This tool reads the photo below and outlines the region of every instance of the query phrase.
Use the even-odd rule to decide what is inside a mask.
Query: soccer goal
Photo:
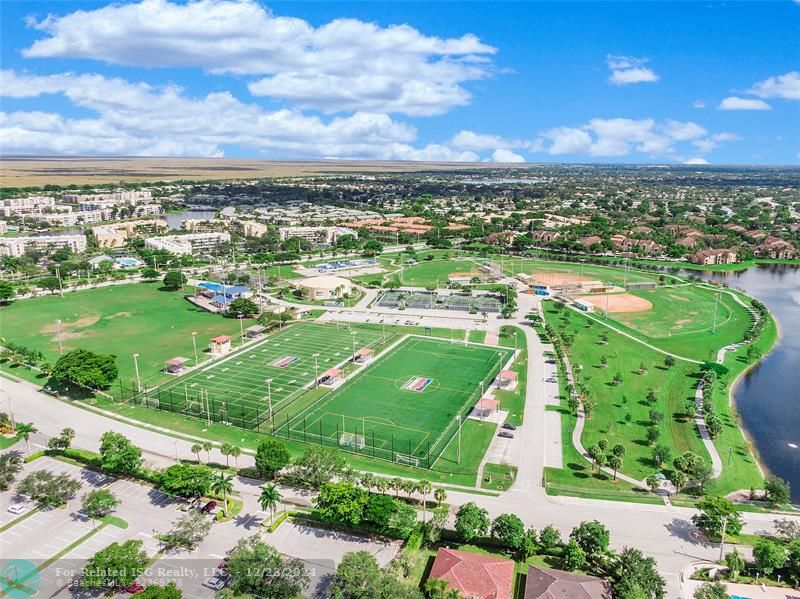
[[[365,446],[365,441],[364,436],[349,432],[345,432],[340,435],[339,440],[339,446],[350,447],[357,449],[363,449]]]
[[[395,461],[396,463],[409,465],[417,467],[419,466],[419,458],[406,454],[399,453],[395,453]]]

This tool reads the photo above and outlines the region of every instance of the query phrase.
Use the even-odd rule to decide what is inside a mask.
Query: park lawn
[[[481,488],[503,491],[508,490],[513,484],[516,478],[517,472],[517,467],[512,465],[488,463],[484,465]]]
[[[564,307],[560,313],[556,310],[556,302],[545,302],[545,313],[548,323],[558,332],[573,335],[574,339],[569,351],[569,357],[579,377],[578,381],[587,385],[591,399],[597,404],[581,436],[585,448],[607,438],[610,447],[622,443],[627,451],[621,471],[639,481],[655,471],[651,458],[651,448],[646,438],[646,431],[649,426],[649,411],[653,409],[663,413],[663,419],[657,426],[660,433],[659,442],[670,446],[674,456],[689,450],[705,457],[706,452],[693,421],[684,421],[681,415],[686,398],[694,396],[698,370],[696,365],[679,361],[670,369],[663,366],[663,355],[613,331],[609,331],[609,342],[604,346],[600,340],[600,333],[607,329],[596,324],[587,327],[587,316]],[[645,399],[650,388],[656,392],[656,405],[649,406]],[[618,387],[611,382],[617,371],[624,378]],[[600,368],[600,361],[603,354],[608,359],[608,368]],[[639,375],[640,364],[644,364],[648,372]]]
[[[519,352],[511,368],[518,373],[517,385],[516,389],[512,390],[495,389],[494,394],[501,403],[499,408],[508,412],[506,422],[518,426],[523,424],[526,397],[527,379],[527,362],[528,356],[525,333],[517,327],[503,326],[501,330],[499,340],[500,345],[511,348],[515,346],[514,337],[516,337],[516,346]]]
[[[610,267],[586,263],[582,267],[580,263],[568,262],[561,262],[528,258],[501,256],[493,256],[495,263],[499,264],[504,272],[511,275],[521,273],[545,276],[549,273],[569,274],[580,275],[582,271],[584,279],[596,280],[622,287],[625,282],[631,283],[658,282],[659,273],[648,272],[639,270],[633,267],[628,267],[627,280],[623,268]]]
[[[722,433],[714,442],[723,462],[723,471],[721,477],[709,484],[709,493],[724,494],[752,487],[761,488],[764,477],[753,454],[754,449],[743,433],[734,402],[730,395],[736,380],[752,367],[746,356],[748,346],[740,346],[736,351],[727,353],[723,364],[731,370],[715,384],[712,400],[715,408],[723,423]],[[773,348],[778,338],[778,330],[774,319],[770,316],[761,335],[753,344],[764,356]]]
[[[486,331],[480,330],[471,330],[469,333],[468,341],[472,343],[484,343],[486,335]]]
[[[240,328],[239,322],[206,312],[185,300],[182,292],[161,291],[156,283],[135,283],[67,293],[62,297],[53,295],[21,300],[0,308],[0,336],[21,345],[42,351],[49,362],[54,363],[59,357],[55,320],[61,319],[62,343],[65,352],[78,348],[117,355],[117,364],[121,378],[128,382],[135,378],[132,354],[139,353],[139,370],[143,385],[155,384],[168,379],[162,372],[165,360],[179,356],[193,359],[192,332],[197,331],[198,351],[205,352],[209,339],[226,333],[238,340]],[[244,328],[253,322],[244,320]],[[201,353],[200,360],[204,360],[207,354]]]

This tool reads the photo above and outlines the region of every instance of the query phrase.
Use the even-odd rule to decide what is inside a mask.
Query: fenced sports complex
[[[412,292],[394,291],[384,291],[376,302],[376,306],[385,308],[432,309],[467,311],[474,310],[478,312],[496,313],[502,311],[502,302],[500,298],[492,295],[483,295],[473,296],[466,294],[455,294],[441,295],[431,292],[416,291]]]
[[[512,356],[511,349],[418,336],[384,335],[380,329],[355,327],[347,329],[333,325],[301,324],[293,325],[209,365],[193,371],[165,385],[136,391],[121,387],[122,400],[144,406],[304,442],[336,447],[347,451],[407,465],[431,468],[456,434],[460,424]],[[306,395],[326,369],[347,363],[358,349],[369,346],[378,356],[344,383],[308,405],[313,396]]]
[[[389,461],[427,468],[431,468],[458,430],[459,422],[465,418],[514,352],[509,349],[472,344],[466,345],[438,339],[408,336],[342,386],[293,417],[286,415],[275,431],[276,435],[301,441],[339,447],[346,450]]]
[[[325,370],[348,361],[359,348],[368,347],[376,351],[384,341],[382,332],[377,330],[305,323],[290,326],[208,365],[200,368],[161,386],[142,390],[138,393],[120,386],[122,401],[132,401],[145,406],[205,419],[211,422],[224,422],[247,430],[272,431],[271,422],[305,392]],[[394,339],[390,334],[385,339],[388,344]]]

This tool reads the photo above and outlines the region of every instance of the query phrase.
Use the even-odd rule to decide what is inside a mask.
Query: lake
[[[767,305],[777,321],[781,332],[780,340],[773,351],[742,379],[734,392],[735,401],[745,427],[760,454],[762,461],[773,474],[791,483],[793,503],[800,504],[800,334],[800,268],[786,265],[761,265],[744,271],[734,272],[717,272],[703,271],[700,275],[707,279],[724,282],[732,287],[739,288]],[[686,274],[698,274],[698,271],[685,271]]]

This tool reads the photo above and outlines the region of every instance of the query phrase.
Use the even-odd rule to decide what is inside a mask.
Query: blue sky
[[[796,164],[800,159],[800,3],[796,2],[460,2],[260,2],[241,0],[143,0],[139,2],[2,2],[0,29],[2,67],[0,125],[0,151],[6,154],[247,156],[285,158],[347,158],[415,160]]]

